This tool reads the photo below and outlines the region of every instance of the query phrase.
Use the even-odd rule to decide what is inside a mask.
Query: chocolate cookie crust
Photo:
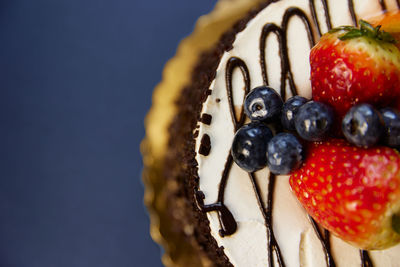
[[[204,251],[208,257],[215,266],[233,266],[229,261],[224,252],[224,248],[217,245],[217,243],[210,233],[209,221],[205,213],[201,212],[197,206],[194,196],[195,188],[198,188],[199,181],[197,163],[195,159],[196,154],[195,149],[195,130],[197,122],[201,120],[200,115],[203,104],[211,92],[208,88],[216,75],[216,71],[223,53],[232,49],[232,45],[237,34],[245,29],[248,22],[253,18],[272,1],[267,1],[252,11],[244,18],[235,24],[233,28],[222,36],[220,40],[214,48],[200,56],[198,63],[192,72],[191,84],[184,88],[176,103],[178,111],[169,128],[169,134],[168,153],[165,161],[164,174],[166,178],[173,181],[177,185],[175,191],[170,193],[167,205],[176,223],[176,231],[183,231],[180,229],[191,229],[184,233],[191,241],[196,243],[200,249]]]

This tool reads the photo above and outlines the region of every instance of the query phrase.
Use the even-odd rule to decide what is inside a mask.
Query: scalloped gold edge
[[[178,249],[175,242],[183,242],[184,238],[177,241],[169,231],[166,207],[165,192],[168,186],[162,176],[163,160],[167,149],[168,135],[168,128],[177,110],[174,103],[183,87],[190,82],[191,71],[201,53],[211,48],[219,39],[222,34],[233,26],[236,21],[244,16],[252,8],[264,0],[219,0],[212,12],[199,18],[192,34],[184,39],[178,47],[176,55],[167,62],[163,71],[162,80],[155,88],[152,100],[152,106],[145,119],[146,135],[140,146],[144,167],[142,175],[142,180],[145,186],[144,203],[149,211],[150,221],[150,233],[153,240],[164,248],[162,259],[163,264],[168,267],[179,266],[209,266],[213,264],[196,252],[192,244],[186,243],[182,247],[186,249]]]

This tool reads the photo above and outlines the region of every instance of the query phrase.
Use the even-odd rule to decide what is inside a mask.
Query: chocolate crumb
[[[205,124],[208,125],[210,125],[212,120],[212,115],[205,113],[203,113],[201,118],[200,121]]]
[[[211,148],[211,143],[210,138],[208,134],[204,134],[201,140],[201,142],[199,150],[199,154],[206,156],[208,156],[210,152]]]

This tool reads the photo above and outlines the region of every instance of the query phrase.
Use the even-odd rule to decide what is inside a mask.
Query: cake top
[[[360,18],[366,19],[377,15],[386,10],[395,10],[400,7],[397,1],[360,0],[356,1],[339,0],[333,1],[282,0],[272,2],[260,12],[247,25],[244,30],[237,34],[231,49],[222,54],[215,78],[209,86],[210,94],[202,106],[201,119],[195,132],[199,182],[196,194],[197,204],[202,211],[206,212],[210,223],[211,234],[234,266],[264,266],[275,262],[275,266],[355,266],[372,261],[377,266],[390,266],[391,262],[400,262],[399,246],[376,253],[361,251],[320,229],[299,204],[289,187],[288,176],[277,177],[266,168],[253,173],[248,173],[237,166],[233,161],[230,151],[235,132],[246,122],[243,105],[244,96],[253,88],[267,84],[276,89],[284,100],[294,95],[300,95],[310,100],[311,94],[309,52],[321,35],[334,27],[345,25],[355,25]]]

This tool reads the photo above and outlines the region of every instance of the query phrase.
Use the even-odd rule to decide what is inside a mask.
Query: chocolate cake
[[[309,217],[290,190],[288,176],[280,176],[269,173],[268,168],[252,173],[248,173],[239,168],[233,161],[230,150],[234,134],[246,121],[243,109],[244,96],[253,88],[262,85],[268,85],[276,89],[284,100],[294,95],[301,95],[307,98],[311,97],[309,61],[309,51],[324,33],[335,27],[343,25],[357,25],[359,19],[367,19],[388,11],[399,10],[400,4],[398,0],[281,0],[262,3],[245,16],[223,35],[215,47],[203,53],[192,71],[191,82],[181,90],[175,105],[176,111],[168,129],[168,148],[157,177],[165,180],[166,208],[171,232],[185,237],[185,241],[193,247],[193,253],[204,259],[201,264],[215,266],[400,266],[400,246],[378,251],[366,251],[353,247],[322,228]]]

